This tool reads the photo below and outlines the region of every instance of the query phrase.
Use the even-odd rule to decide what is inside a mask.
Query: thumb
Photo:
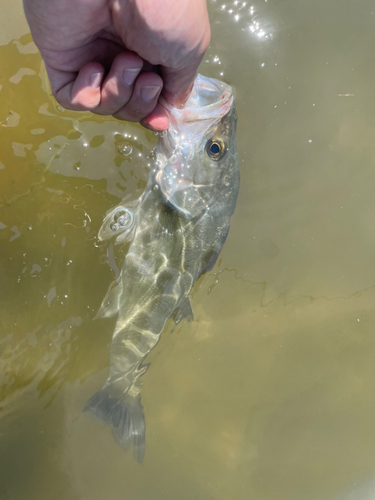
[[[191,51],[185,64],[179,67],[173,67],[161,66],[161,76],[163,80],[163,88],[162,95],[169,103],[176,107],[181,107],[184,105],[188,98],[192,89],[198,70],[199,66],[208,47],[211,33],[208,19],[199,45]]]
[[[183,107],[189,96],[195,80],[199,65],[203,56],[203,53],[202,56],[195,60],[194,63],[187,67],[180,69],[161,67],[161,76],[163,80],[163,88],[162,95],[169,103],[176,107]]]

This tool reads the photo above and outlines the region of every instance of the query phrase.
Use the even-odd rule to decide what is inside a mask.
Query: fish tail
[[[140,395],[132,396],[127,393],[120,397],[111,393],[110,386],[105,385],[92,396],[86,404],[83,411],[89,413],[101,420],[106,424],[112,425],[114,437],[121,447],[128,451],[133,441],[133,456],[139,463],[143,463],[145,452],[145,421],[143,407],[141,401]]]

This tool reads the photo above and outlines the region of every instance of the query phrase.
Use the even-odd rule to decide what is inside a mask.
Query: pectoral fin
[[[183,319],[187,318],[187,321],[192,321],[194,318],[192,309],[190,301],[188,297],[186,297],[181,303],[179,307],[175,309],[173,316],[173,318],[176,324],[180,323]]]
[[[110,210],[107,214],[98,233],[98,239],[101,241],[110,239],[115,237],[116,239],[115,244],[124,243],[132,239],[138,213],[141,197],[128,203],[123,203]]]
[[[113,316],[118,313],[120,306],[120,299],[122,294],[123,288],[122,281],[118,282],[114,281],[110,286],[94,319],[105,318],[109,318]]]

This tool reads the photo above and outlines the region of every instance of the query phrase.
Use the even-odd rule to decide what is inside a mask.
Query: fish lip
[[[163,98],[159,98],[159,102],[166,111],[170,122],[170,128],[172,123],[189,124],[199,122],[210,122],[214,123],[220,121],[231,109],[234,99],[232,95],[225,99],[223,99],[207,106],[203,106],[199,108],[191,109],[187,107],[182,109],[175,108]],[[198,117],[209,110],[215,110],[220,107],[222,108],[219,113],[216,111],[214,116],[209,116],[205,118]]]
[[[182,122],[185,123],[201,122],[206,121],[212,121],[212,119],[210,118],[195,118],[193,119],[186,119]]]

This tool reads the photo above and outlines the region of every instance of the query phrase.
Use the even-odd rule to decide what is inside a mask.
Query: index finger
[[[79,72],[57,70],[46,63],[46,68],[50,83],[52,92],[57,101],[65,108],[78,111],[85,110],[93,110],[99,105],[101,98],[101,83],[104,73],[104,67],[100,64],[95,62],[91,62],[84,65]]]

